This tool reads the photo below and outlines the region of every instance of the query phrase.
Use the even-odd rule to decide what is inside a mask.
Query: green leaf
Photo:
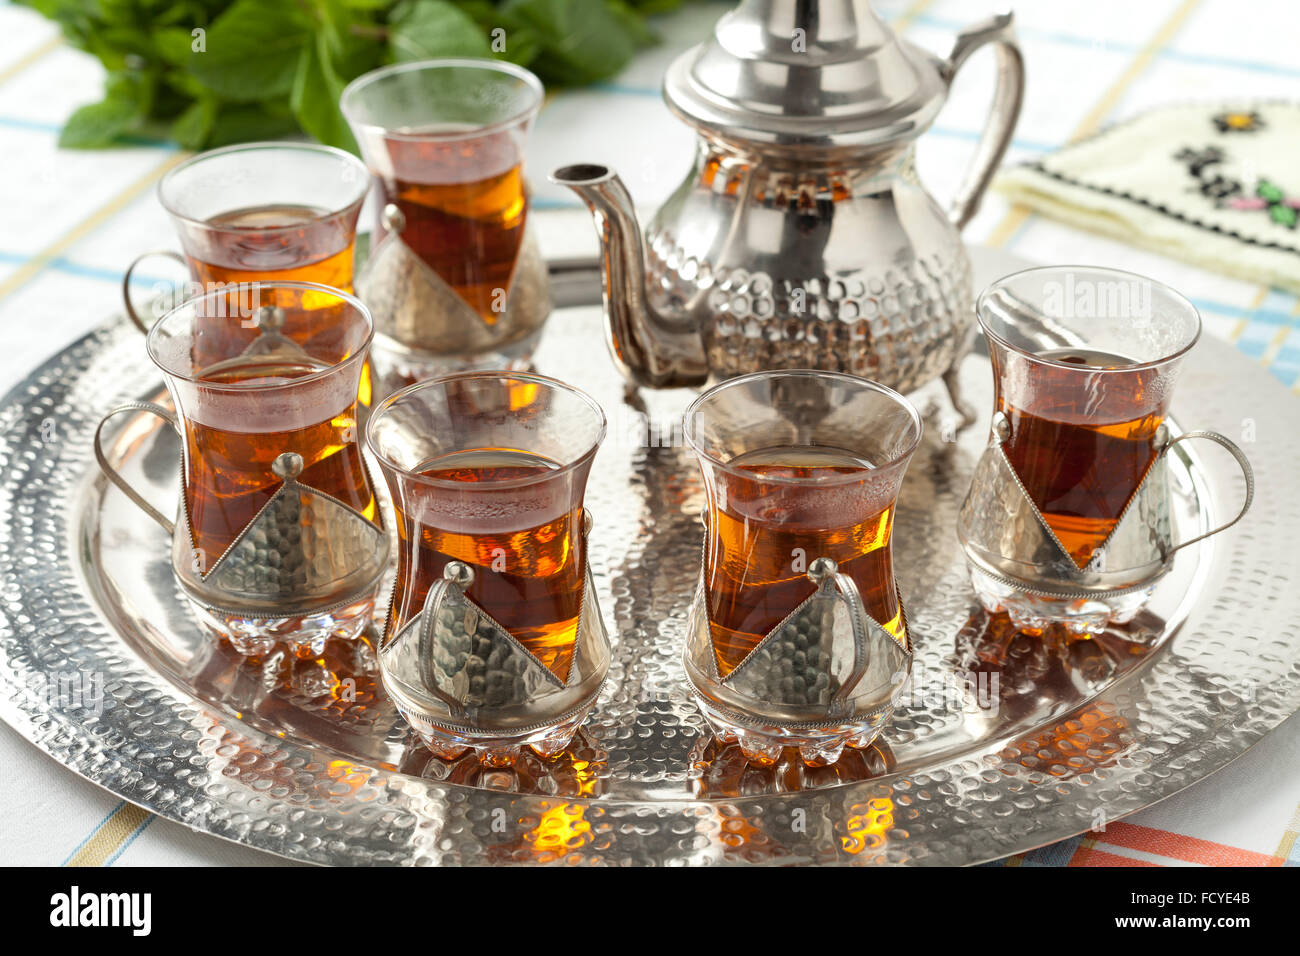
[[[395,7],[390,16],[389,52],[394,61],[410,61],[445,56],[463,56],[486,57],[491,55],[491,48],[485,33],[469,15],[445,0],[404,0]]]
[[[1256,195],[1271,203],[1276,203],[1283,200],[1284,194],[1281,188],[1267,180],[1262,179],[1257,183]]]
[[[608,78],[623,68],[637,50],[637,39],[628,28],[625,19],[602,0],[507,0],[502,11],[519,24],[528,28],[537,36],[541,49],[534,63],[543,81],[563,85],[581,85]]]
[[[340,85],[386,61],[450,55],[499,57],[534,68],[551,85],[575,85],[606,78],[620,70],[637,49],[654,40],[645,15],[677,7],[684,0],[17,0],[58,23],[67,41],[100,59],[112,79],[103,101],[77,111],[69,120],[61,141],[67,146],[105,146],[126,135],[153,135],[162,130],[189,148],[276,137],[303,129],[328,142],[351,143],[331,100]],[[504,29],[505,48],[492,49],[493,30]]]
[[[109,77],[104,100],[77,109],[68,119],[60,134],[59,145],[66,148],[101,148],[111,145],[121,136],[138,128],[148,116],[152,100],[152,85],[147,78],[134,74],[116,74]]]
[[[206,144],[215,122],[217,114],[217,103],[212,97],[204,97],[197,100],[183,111],[170,128],[169,135],[183,148],[191,150],[200,150]]]
[[[190,29],[182,27],[165,27],[153,31],[153,43],[160,59],[167,64],[184,67],[188,64],[195,39]]]
[[[655,45],[658,41],[658,37],[637,12],[621,0],[604,0],[612,13],[620,20],[628,34],[638,48]]]
[[[217,94],[236,101],[263,100],[272,97],[285,97],[290,94],[298,68],[300,54],[311,38],[313,23],[296,3],[259,0],[237,0],[207,29],[203,52],[191,52],[187,66],[200,82]]]
[[[280,138],[297,130],[297,124],[292,114],[282,112],[282,105],[276,100],[274,103],[224,104],[220,107],[209,138],[208,147]]]
[[[1287,206],[1276,205],[1269,208],[1269,213],[1270,217],[1274,222],[1291,228],[1295,228],[1297,223],[1297,210]]]
[[[291,108],[302,129],[324,143],[358,153],[356,144],[338,105],[344,85],[331,63],[328,42],[322,32],[302,51],[290,99]]]

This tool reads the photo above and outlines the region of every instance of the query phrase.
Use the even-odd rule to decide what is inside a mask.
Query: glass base
[[[1018,631],[1032,635],[1040,635],[1053,624],[1062,624],[1071,634],[1101,634],[1110,624],[1127,624],[1146,603],[1155,587],[1155,582],[1145,589],[1117,595],[1099,594],[1088,598],[1078,599],[1039,596],[1007,585],[990,577],[976,566],[970,565],[972,585],[983,607],[991,614],[1006,612]]]
[[[785,727],[776,724],[763,726],[740,723],[712,707],[700,694],[695,693],[696,703],[717,740],[723,744],[737,744],[750,762],[759,766],[771,766],[779,760],[785,748],[796,748],[803,763],[812,767],[829,766],[839,760],[845,748],[868,749],[878,736],[889,715],[879,715],[873,718],[854,718],[843,723],[810,729]]]
[[[594,698],[579,711],[561,722],[523,732],[507,734],[478,731],[456,731],[434,725],[398,705],[398,709],[416,731],[423,742],[436,756],[445,760],[454,760],[473,750],[480,764],[489,767],[505,767],[513,765],[530,751],[545,759],[553,759],[566,751],[579,728],[595,704]]]
[[[204,629],[218,638],[228,640],[239,654],[252,658],[266,657],[279,650],[285,650],[297,657],[320,657],[329,639],[353,640],[362,634],[371,622],[375,599],[373,594],[351,604],[322,613],[289,617],[251,618],[206,608],[191,602],[195,615]]]

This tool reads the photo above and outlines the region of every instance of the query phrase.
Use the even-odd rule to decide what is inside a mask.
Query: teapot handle
[[[970,167],[950,209],[949,217],[958,230],[962,229],[977,212],[983,196],[1011,140],[1022,105],[1024,85],[1023,57],[1016,41],[1013,13],[1003,12],[964,30],[956,38],[950,55],[941,65],[941,77],[950,86],[957,72],[973,52],[988,43],[994,43],[997,60],[997,82],[991,109]]]

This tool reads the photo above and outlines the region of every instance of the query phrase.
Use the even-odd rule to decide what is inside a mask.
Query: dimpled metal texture
[[[374,655],[365,641],[329,648],[319,660],[276,660],[270,677],[203,637],[182,604],[169,568],[166,535],[95,474],[89,436],[103,411],[151,381],[139,335],[122,320],[109,324],[41,366],[0,404],[0,712],[11,726],[59,762],[123,797],[187,826],[306,862],[384,864],[552,863],[561,865],[790,863],[967,864],[992,859],[1074,835],[1174,794],[1238,756],[1300,706],[1300,501],[1292,490],[1299,467],[1292,396],[1229,347],[1206,339],[1190,356],[1173,408],[1180,419],[1236,435],[1248,420],[1259,439],[1247,447],[1260,479],[1256,509],[1238,528],[1184,551],[1130,629],[1072,642],[1053,634],[1031,639],[984,615],[972,595],[954,529],[957,511],[988,433],[992,378],[985,358],[968,356],[962,383],[983,417],[956,439],[934,415],[904,483],[894,533],[897,573],[916,650],[911,689],[871,750],[849,753],[831,768],[746,768],[729,748],[708,742],[680,666],[685,627],[699,569],[703,490],[673,422],[691,396],[684,392],[647,395],[650,425],[623,402],[623,384],[603,355],[598,309],[582,307],[554,314],[536,364],[590,391],[610,415],[610,435],[595,462],[586,503],[595,518],[589,559],[614,648],[610,674],[596,708],[567,755],[501,769],[434,758],[419,744],[374,681]],[[1234,466],[1206,453],[1195,480],[1179,458],[1170,465],[1175,529],[1180,536],[1233,513],[1242,489]],[[125,417],[110,453],[154,501],[174,500],[176,443],[166,428]],[[103,706],[50,691],[60,675],[101,674]]]
[[[931,255],[916,255],[907,262],[872,273],[862,271],[801,279],[775,278],[765,272],[712,264],[679,248],[665,231],[649,237],[647,267],[650,283],[661,302],[707,302],[708,321],[702,327],[709,367],[718,379],[763,370],[789,368],[816,368],[854,373],[907,392],[944,373],[965,343],[974,315],[962,304],[971,301],[971,269],[963,250],[956,242]]]
[[[227,552],[222,555],[204,580],[204,586],[212,592],[229,594],[241,600],[279,601],[288,607],[355,576],[358,568],[370,568],[369,582],[373,588],[378,557],[367,557],[383,550],[384,532],[356,511],[325,494],[295,481],[282,485]]]

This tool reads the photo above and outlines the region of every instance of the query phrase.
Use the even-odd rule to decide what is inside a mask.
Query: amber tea
[[[207,218],[204,233],[191,239],[187,256],[194,279],[206,288],[217,288],[226,284],[276,280],[314,282],[351,292],[353,281],[355,212],[333,213],[322,207],[275,203],[232,210]]]
[[[210,568],[283,484],[271,465],[280,454],[293,451],[303,457],[304,467],[297,480],[342,502],[378,524],[378,510],[366,476],[356,435],[356,408],[351,396],[334,388],[338,411],[321,420],[319,406],[262,399],[223,409],[201,405],[188,410],[185,431],[185,473],[186,501],[195,545]],[[329,366],[308,361],[294,361],[275,356],[256,356],[220,362],[196,376],[200,385],[278,386],[316,374]]]
[[[732,460],[725,471],[716,471],[717,488],[711,513],[705,567],[711,635],[720,675],[726,677],[748,653],[816,588],[806,573],[812,560],[828,556],[857,584],[868,614],[902,641],[906,634],[895,588],[889,544],[892,525],[892,497],[882,498],[868,486],[874,465],[849,451],[825,446],[792,446],[750,451]]]
[[[1167,397],[1158,387],[1158,368],[1133,368],[1120,374],[1103,372],[1087,377],[1086,370],[1127,369],[1135,363],[1123,356],[1093,349],[1067,348],[1038,353],[1039,362],[1023,363],[1024,375],[996,376],[999,384],[998,408],[1009,418],[1011,437],[1003,446],[1009,461],[1046,522],[1081,569],[1111,534],[1158,453],[1152,440],[1164,417]]]
[[[528,200],[518,144],[512,132],[463,139],[389,140],[386,144],[393,172],[381,177],[385,198],[401,211],[401,239],[490,325],[501,315],[523,239]],[[432,137],[457,134],[460,127],[443,125],[419,131]]]
[[[476,572],[467,594],[563,682],[568,679],[582,603],[584,566],[581,508],[571,509],[568,488],[562,483],[529,481],[557,472],[561,466],[546,457],[513,450],[487,448],[452,453],[425,462],[410,471],[419,479],[408,484],[403,500],[397,502],[399,535],[398,587],[390,610],[387,633],[394,634],[422,608],[429,589],[453,559],[470,565]]]

